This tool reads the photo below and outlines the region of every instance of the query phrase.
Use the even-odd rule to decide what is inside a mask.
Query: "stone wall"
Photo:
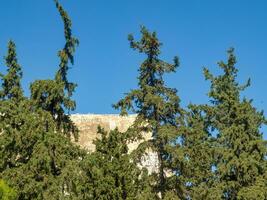
[[[98,114],[75,114],[71,116],[72,121],[76,124],[79,130],[79,138],[78,143],[81,147],[90,151],[94,151],[95,147],[93,143],[93,140],[100,136],[97,133],[97,129],[99,125],[107,131],[115,129],[117,127],[119,131],[124,132],[132,125],[137,115],[119,116],[121,115],[109,114],[102,115]],[[147,154],[142,160],[141,165],[149,169],[148,171],[152,172],[157,170],[158,163],[157,156],[154,152],[147,152]],[[131,151],[137,147],[140,142],[136,142],[129,144],[129,150]],[[147,133],[143,135],[145,139],[151,138],[151,134]]]
[[[121,115],[109,114],[102,115],[98,114],[75,114],[71,116],[72,121],[76,124],[79,130],[79,137],[78,144],[82,147],[90,151],[94,151],[95,147],[94,148],[93,140],[99,136],[97,133],[97,129],[99,125],[107,131],[113,130],[117,127],[119,131],[124,132],[132,125],[137,115],[119,116]],[[129,149],[131,150],[137,147],[138,143],[132,143],[134,144],[129,144]],[[147,139],[148,139],[152,136],[148,133],[143,136]]]

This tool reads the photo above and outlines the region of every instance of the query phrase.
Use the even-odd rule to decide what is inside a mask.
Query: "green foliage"
[[[250,85],[250,80],[243,87],[237,83],[236,79],[238,70],[235,66],[236,60],[233,49],[228,50],[228,59],[227,63],[219,62],[219,67],[223,70],[223,74],[218,76],[214,76],[206,69],[204,69],[205,78],[211,81],[211,89],[209,93],[212,105],[208,105],[204,107],[210,127],[218,131],[218,135],[214,144],[215,154],[215,165],[216,169],[215,174],[217,181],[211,190],[219,191],[218,198],[227,199],[256,199],[266,199],[266,180],[264,176],[266,173],[266,143],[263,139],[260,130],[261,126],[266,122],[262,112],[258,112],[252,105],[252,101],[245,98],[241,101],[240,96],[240,92]],[[248,197],[254,194],[254,197]]]
[[[238,70],[235,66],[236,60],[233,49],[229,49],[227,62],[222,61],[217,64],[223,71],[222,75],[215,76],[204,67],[204,77],[211,82],[209,95],[211,104],[199,105],[190,104],[186,110],[180,107],[180,100],[175,89],[167,87],[163,78],[165,74],[174,73],[179,65],[179,60],[175,56],[173,65],[159,58],[161,45],[155,32],[149,32],[145,27],[141,27],[141,39],[137,41],[129,34],[130,47],[146,55],[139,69],[138,88],[130,92],[113,107],[121,110],[121,114],[125,115],[129,112],[137,113],[137,117],[133,125],[124,134],[117,129],[107,132],[99,127],[98,132],[100,136],[94,142],[96,148],[94,152],[86,152],[71,142],[71,138],[78,140],[78,129],[71,120],[68,112],[75,110],[76,104],[72,97],[77,85],[68,80],[69,64],[74,65],[74,53],[79,42],[72,34],[72,23],[67,13],[58,1],[53,0],[64,24],[65,45],[58,53],[60,63],[53,79],[37,80],[30,85],[31,98],[25,97],[21,88],[22,70],[17,60],[16,47],[14,41],[9,41],[7,54],[5,58],[7,70],[7,74],[0,74],[1,81],[0,96],[0,199],[7,200],[19,199],[23,200],[32,199],[69,199],[73,200],[88,199],[108,200],[113,199],[131,200],[135,199],[194,200],[263,200],[267,199],[267,142],[263,140],[263,135],[260,130],[266,122],[263,112],[259,112],[252,104],[252,100],[245,98],[241,99],[240,93],[250,85],[250,80],[244,85],[240,85],[237,81]],[[148,150],[157,153],[158,165],[158,170],[151,173],[140,165],[145,157]],[[142,142],[137,149],[130,152],[128,148],[129,143],[142,139],[144,134],[152,133],[152,139]]]
[[[76,84],[69,82],[67,78],[67,73],[69,69],[68,63],[70,60],[71,64],[74,64],[74,59],[73,55],[76,47],[79,43],[78,39],[72,36],[72,32],[71,28],[72,24],[70,19],[67,13],[59,3],[57,0],[54,0],[56,4],[56,6],[59,12],[64,23],[64,33],[66,42],[64,48],[58,52],[58,57],[59,55],[60,61],[59,70],[57,71],[55,80],[58,82],[63,82],[65,88],[68,92],[68,97],[72,96],[72,94],[76,86]],[[75,107],[71,106],[67,107],[68,109],[72,109]]]
[[[0,199],[3,200],[14,200],[18,197],[16,197],[16,192],[11,188],[7,185],[6,185],[4,181],[0,179]]]
[[[80,174],[79,161],[84,156],[84,152],[71,142],[70,138],[72,134],[77,138],[77,129],[69,117],[70,116],[65,114],[64,106],[68,109],[74,109],[74,102],[69,99],[69,93],[65,95],[65,85],[66,81],[50,80],[38,80],[31,85],[32,95],[31,99],[23,97],[20,87],[20,80],[22,75],[19,66],[16,62],[15,46],[10,42],[9,49],[9,53],[6,58],[9,69],[7,76],[2,76],[3,82],[2,88],[3,94],[0,103],[0,177],[4,179],[9,185],[17,191],[18,199],[78,199],[81,179]],[[57,7],[63,17],[67,17],[65,12],[56,0]],[[73,63],[72,54],[67,56]],[[71,52],[66,44],[68,50],[65,51]]]
[[[202,199],[204,200],[209,199],[209,195],[214,195],[210,193],[210,187],[214,181],[213,178],[212,168],[213,162],[213,152],[212,141],[210,137],[209,130],[209,125],[205,119],[205,115],[202,114],[201,106],[190,104],[188,108],[189,109],[186,115],[185,122],[186,120],[186,126],[183,132],[180,143],[182,149],[182,153],[176,153],[176,155],[183,155],[183,157],[177,157],[173,165],[181,165],[180,169],[182,170],[180,172],[181,176],[180,181],[182,181],[185,187],[183,192],[189,196],[193,199]]]
[[[78,172],[72,171],[70,176],[68,169],[74,167],[82,155],[81,151],[71,143],[71,141],[61,134],[56,131],[56,125],[50,113],[41,109],[35,109],[29,100],[23,100],[19,105],[12,102],[2,101],[0,103],[1,110],[0,125],[2,132],[0,136],[0,174],[7,182],[11,186],[18,191],[18,195],[19,199],[57,199],[67,193],[71,195],[75,194],[78,184],[74,182],[79,176]]]
[[[63,82],[59,83],[58,83],[54,80],[37,80],[32,84],[31,85],[31,99],[34,105],[35,106],[39,108],[49,112],[53,117],[53,118],[56,123],[57,130],[68,136],[69,138],[73,135],[76,140],[78,139],[78,130],[76,126],[74,125],[69,116],[65,114],[64,106],[63,108],[62,105],[63,102],[63,105],[72,104],[71,100],[67,97],[66,96],[64,92],[64,86]]]
[[[121,114],[126,114],[128,110],[137,113],[138,115],[134,125],[130,131],[136,133],[136,137],[140,137],[141,131],[148,131],[152,132],[153,139],[142,145],[147,147],[142,149],[151,148],[157,153],[159,162],[159,174],[156,175],[156,191],[161,193],[163,197],[166,191],[172,188],[167,182],[166,173],[167,170],[172,170],[170,167],[172,159],[172,151],[175,149],[173,145],[179,136],[179,132],[177,127],[182,125],[183,121],[182,117],[183,111],[179,105],[179,98],[176,94],[176,89],[166,87],[162,76],[166,73],[174,72],[179,64],[178,58],[174,57],[174,64],[170,64],[159,59],[161,43],[159,41],[155,32],[150,33],[145,27],[141,27],[141,31],[142,37],[139,41],[135,41],[132,35],[129,36],[130,45],[133,49],[145,54],[146,58],[139,68],[138,84],[139,88],[129,92],[124,99],[120,100],[114,107],[121,110]]]
[[[87,199],[154,199],[150,193],[150,188],[147,181],[147,170],[140,170],[132,160],[128,150],[128,140],[126,134],[120,132],[116,129],[107,133],[100,127],[98,133],[102,136],[94,141],[96,148],[95,152],[88,154],[82,163],[84,173],[87,180],[85,180],[84,189],[86,195],[82,198]]]
[[[30,88],[31,90],[31,98],[35,105],[51,113],[53,117],[57,124],[57,129],[70,137],[72,134],[77,141],[78,137],[78,131],[74,124],[71,121],[68,115],[65,114],[65,110],[72,111],[75,109],[76,105],[75,101],[70,98],[75,90],[76,84],[68,81],[67,76],[69,68],[68,63],[74,64],[74,55],[75,49],[78,44],[78,40],[72,36],[72,32],[71,27],[72,26],[71,21],[67,13],[59,3],[57,0],[54,1],[64,23],[64,33],[66,42],[62,50],[58,51],[58,55],[60,59],[59,69],[56,73],[54,80],[38,80],[31,84]]]
[[[21,86],[20,81],[22,77],[22,73],[20,65],[18,64],[15,44],[13,41],[9,41],[8,46],[8,52],[6,57],[5,58],[7,68],[7,73],[6,75],[0,74],[0,76],[2,80],[2,89],[0,92],[0,98],[3,99],[9,99],[17,101],[21,100],[23,96],[23,92]]]

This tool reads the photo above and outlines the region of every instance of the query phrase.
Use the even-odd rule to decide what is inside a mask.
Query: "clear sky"
[[[75,64],[70,72],[70,80],[79,84],[74,97],[77,102],[76,113],[118,113],[110,106],[121,98],[124,93],[137,86],[137,70],[144,57],[130,49],[127,39],[127,34],[132,33],[139,39],[139,25],[145,25],[148,29],[157,31],[159,38],[163,44],[161,58],[171,62],[174,55],[180,56],[181,65],[176,74],[168,75],[166,79],[169,86],[177,88],[182,101],[182,105],[186,106],[189,102],[196,103],[207,103],[208,99],[206,95],[209,89],[209,82],[205,81],[202,72],[203,65],[207,67],[216,74],[221,73],[216,64],[218,61],[226,59],[226,50],[230,47],[235,47],[238,60],[239,75],[238,80],[243,84],[250,76],[253,85],[243,93],[246,97],[254,99],[254,105],[260,110],[267,110],[267,13],[267,0],[226,0],[222,1],[206,0],[105,0],[60,0],[71,17],[73,22],[73,33],[80,39],[80,45],[77,50],[75,58]],[[29,95],[28,85],[36,79],[45,79],[53,77],[58,64],[57,51],[64,45],[63,30],[63,25],[52,0],[2,0],[0,8],[0,56],[4,57],[8,40],[13,39],[17,45],[19,61],[24,70],[23,86],[27,95]],[[0,66],[4,66],[3,59]]]

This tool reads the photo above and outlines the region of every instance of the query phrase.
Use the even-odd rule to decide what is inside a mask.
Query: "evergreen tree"
[[[243,86],[236,81],[238,70],[235,66],[236,64],[236,58],[234,54],[234,49],[231,48],[228,52],[228,60],[226,63],[222,61],[218,63],[219,67],[223,70],[223,74],[218,76],[212,75],[207,68],[204,69],[205,78],[211,81],[211,88],[209,94],[212,105],[207,105],[204,109],[212,129],[217,130],[218,134],[215,145],[215,173],[217,181],[211,189],[214,193],[218,194],[217,199],[225,199],[229,200],[242,199],[267,199],[266,193],[267,189],[266,168],[266,141],[264,141],[260,129],[265,121],[263,112],[259,112],[252,105],[252,101],[245,98],[241,100],[240,96],[240,92],[250,85],[250,80]]]
[[[60,60],[59,68],[55,75],[55,79],[51,80],[38,80],[31,84],[31,98],[35,104],[45,110],[49,111],[52,115],[54,119],[57,123],[57,129],[61,131],[66,135],[69,136],[73,135],[76,140],[78,139],[78,131],[75,125],[73,124],[68,115],[65,114],[65,111],[72,111],[75,109],[76,105],[75,101],[70,98],[75,90],[76,84],[68,81],[67,76],[69,68],[69,62],[74,65],[74,55],[75,49],[78,44],[78,39],[72,36],[72,32],[71,28],[72,24],[70,19],[67,13],[59,3],[57,0],[55,0],[56,6],[59,12],[64,23],[64,33],[66,42],[62,50],[61,49],[58,53]]]
[[[127,144],[129,143],[127,134],[119,132],[118,129],[113,130],[108,133],[99,127],[100,138],[95,140],[94,143],[96,146],[95,152],[88,154],[82,163],[83,169],[86,178],[83,190],[85,194],[84,199],[116,199],[120,200],[141,199],[154,199],[153,194],[152,195],[147,180],[147,171],[141,171],[131,159],[131,155],[129,153]]]
[[[65,136],[77,132],[68,115],[65,115],[64,110],[61,106],[62,102],[67,103],[69,99],[64,92],[64,82],[57,83],[54,79],[45,81],[37,81],[32,86],[33,94],[33,99],[24,98],[18,102],[6,97],[0,101],[0,177],[9,185],[17,191],[18,199],[79,199],[80,194],[81,172],[78,164],[79,160],[83,158],[84,153]],[[18,83],[18,76],[12,76],[7,80],[11,83]],[[62,8],[56,0],[56,4],[62,15]],[[5,91],[5,87],[4,83],[1,91]],[[15,89],[19,84],[13,86]],[[18,91],[11,88],[11,91]],[[11,62],[13,66],[15,62]]]
[[[139,88],[129,92],[124,99],[120,100],[114,107],[117,109],[121,109],[121,114],[127,114],[127,111],[131,111],[138,114],[133,127],[129,130],[134,135],[131,137],[140,139],[141,133],[144,131],[148,131],[152,133],[153,139],[142,144],[140,149],[146,150],[145,149],[150,148],[157,153],[159,162],[158,172],[155,179],[156,183],[155,192],[161,194],[162,198],[164,198],[165,194],[171,187],[168,183],[166,175],[166,171],[171,170],[170,165],[172,161],[172,148],[176,142],[179,135],[177,128],[183,124],[183,118],[182,120],[183,111],[179,105],[179,98],[176,94],[176,89],[166,87],[162,76],[166,73],[174,72],[179,64],[177,56],[174,59],[174,64],[170,64],[164,61],[159,58],[161,44],[159,41],[155,32],[150,33],[144,26],[141,30],[142,37],[139,41],[135,41],[132,35],[129,35],[129,39],[131,48],[145,54],[146,58],[139,68],[138,84]],[[173,170],[177,171],[177,167]]]
[[[6,57],[5,58],[7,68],[7,74],[5,75],[0,74],[0,76],[2,80],[2,89],[0,92],[0,98],[3,99],[9,99],[17,101],[21,100],[23,97],[23,93],[20,82],[22,77],[22,72],[21,67],[18,63],[17,59],[16,48],[15,44],[13,41],[9,41],[8,46],[8,52]]]
[[[79,179],[78,159],[82,156],[82,152],[75,146],[71,142],[71,141],[60,133],[56,132],[56,125],[50,113],[41,109],[32,109],[32,103],[28,100],[24,100],[17,104],[11,101],[1,101],[0,104],[0,129],[2,134],[0,136],[0,178],[4,179],[6,183],[16,190],[18,194],[18,199],[69,199],[76,199],[72,196],[78,196],[78,191],[79,185],[77,179]]]

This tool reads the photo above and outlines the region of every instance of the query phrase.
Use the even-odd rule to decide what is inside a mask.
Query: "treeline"
[[[94,141],[96,148],[95,152],[89,153],[75,145],[72,141],[78,139],[78,129],[70,118],[69,111],[74,111],[76,105],[72,95],[77,85],[68,80],[68,74],[70,65],[74,64],[74,53],[79,42],[72,34],[70,18],[59,2],[54,1],[64,24],[65,46],[58,52],[59,62],[58,68],[53,79],[41,80],[34,81],[30,86],[31,96],[26,98],[21,86],[22,70],[17,59],[15,42],[10,41],[5,59],[7,70],[5,74],[1,74],[0,103],[0,180],[0,198],[25,200],[30,199],[90,199],[109,200],[129,199],[201,200],[218,199],[233,200],[267,200],[267,180],[266,143],[260,130],[266,122],[263,112],[258,111],[252,104],[252,99],[240,98],[240,93],[250,85],[250,80],[241,86],[237,81],[238,70],[235,66],[236,60],[233,47],[227,51],[227,60],[217,63],[222,72],[218,77],[214,75],[205,67],[203,71],[205,79],[210,82],[209,103],[200,105],[191,104],[184,108],[180,106],[180,100],[176,89],[167,87],[164,80],[164,74],[175,73],[179,65],[179,58],[175,56],[172,64],[160,59],[160,52],[161,44],[155,32],[148,31],[145,27],[141,27],[141,38],[137,41],[131,34],[129,37],[130,47],[146,56],[139,68],[138,85],[137,89],[130,90],[123,99],[114,104],[114,108],[120,110],[122,115],[132,112],[138,114],[135,122],[126,132],[122,133],[117,129],[107,132],[99,126],[100,137]],[[139,167],[141,160],[145,157],[148,150],[156,153],[158,161],[158,170],[152,173],[148,172],[146,168]],[[145,132],[152,133],[152,139],[142,142],[134,152],[129,152],[127,144],[133,141],[140,140]]]

